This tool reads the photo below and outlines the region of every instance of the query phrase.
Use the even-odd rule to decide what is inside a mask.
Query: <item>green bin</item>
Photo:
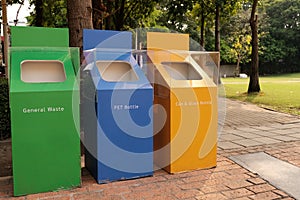
[[[35,193],[67,189],[80,186],[81,182],[80,145],[79,126],[79,88],[76,73],[79,61],[79,53],[78,48],[68,48],[68,29],[58,29],[23,27],[12,27],[11,33],[12,45],[9,52],[10,70],[10,102],[12,134],[12,150],[14,195],[17,196]],[[45,40],[53,36],[53,32],[58,39],[54,47],[53,39],[49,40],[49,45],[44,41],[35,43],[34,37],[37,35]],[[32,45],[22,44],[23,40],[30,40]]]

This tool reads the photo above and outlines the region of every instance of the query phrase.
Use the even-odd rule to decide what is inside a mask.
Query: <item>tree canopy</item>
[[[161,0],[151,0],[147,1],[143,0],[92,0],[92,6],[91,8],[93,24],[93,28],[98,29],[127,30],[138,28],[151,27],[162,28],[189,34],[193,39],[201,44],[207,50],[214,50],[220,33],[220,42],[221,61],[222,63],[242,65],[242,70],[250,70],[246,66],[250,64],[251,40],[251,32],[249,22],[252,5],[252,0]],[[258,3],[258,32],[260,61],[260,73],[267,73],[300,71],[300,52],[299,48],[300,38],[300,0],[260,0]],[[67,27],[68,23],[67,16],[67,0],[30,0],[31,4],[35,6],[34,10],[28,18],[30,25],[38,26],[59,27]],[[9,3],[21,3],[21,0],[8,0]],[[218,17],[220,21],[217,24]]]

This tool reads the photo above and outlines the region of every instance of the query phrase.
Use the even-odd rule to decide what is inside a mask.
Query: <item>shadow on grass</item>
[[[266,93],[262,92],[249,93],[245,92],[247,93],[242,93],[244,94],[246,98],[245,97],[245,101],[252,102],[258,97],[264,96],[265,94]]]
[[[243,101],[254,103],[254,100],[258,97],[264,96],[265,94],[264,92],[260,92],[250,93],[245,92],[243,93],[242,93],[238,95],[237,94],[235,99],[237,99]]]

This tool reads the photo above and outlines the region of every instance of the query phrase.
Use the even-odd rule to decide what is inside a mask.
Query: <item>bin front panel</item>
[[[78,95],[72,91],[64,92],[14,93],[11,93],[11,103],[15,105],[11,109],[12,141],[14,184],[14,194],[18,196],[27,194],[71,188],[80,185],[80,139],[78,131],[79,125],[79,108]],[[74,94],[78,98],[71,98]]]
[[[173,173],[197,169],[210,168],[216,166],[217,135],[217,87],[212,88],[193,88],[187,89],[173,88],[171,94],[170,102],[171,112],[171,139],[172,144],[171,149],[171,167],[170,172]]]
[[[193,170],[197,169],[210,168],[216,166],[217,134],[217,100],[216,95],[217,91],[215,87],[211,88],[173,88],[169,90],[170,94],[170,97],[166,97],[159,95],[155,95],[155,102],[164,107],[167,115],[167,120],[160,132],[154,136],[154,162],[157,166],[162,168],[171,173]],[[162,110],[154,111],[154,126],[160,126],[160,123],[156,121],[160,119],[163,113]]]
[[[142,89],[98,90],[98,121],[99,125],[98,130],[98,159],[99,165],[98,178],[101,182],[132,178],[149,175],[153,173],[153,162],[152,115],[149,111],[152,106],[153,92],[152,88]]]

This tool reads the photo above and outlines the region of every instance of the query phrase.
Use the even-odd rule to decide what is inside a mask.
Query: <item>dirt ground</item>
[[[12,163],[11,146],[11,139],[6,139],[8,140],[0,141],[0,177],[7,176],[11,176],[12,174]]]

